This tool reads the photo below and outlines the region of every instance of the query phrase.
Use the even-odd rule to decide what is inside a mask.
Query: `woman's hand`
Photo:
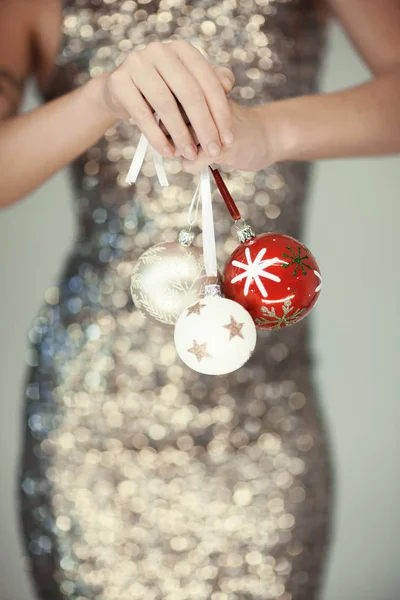
[[[260,106],[248,107],[228,100],[231,111],[234,137],[234,141],[231,146],[222,148],[220,154],[212,159],[201,150],[196,160],[190,161],[184,159],[182,163],[184,171],[194,174],[198,173],[205,166],[215,163],[246,171],[257,171],[265,168],[280,159],[273,125],[266,116],[267,106]]]
[[[180,103],[205,154],[212,159],[219,155],[223,144],[231,144],[233,140],[231,115],[226,95],[231,90],[234,83],[233,73],[228,68],[218,67],[214,69],[194,46],[183,40],[164,44],[156,42],[148,45],[145,49],[133,52],[129,55],[122,65],[104,79],[104,99],[108,108],[113,115],[120,118],[132,118],[154,148],[164,157],[172,157],[180,154],[191,161],[197,157],[197,147],[178,105]],[[164,131],[156,122],[154,110],[164,125]],[[165,129],[170,135],[170,140],[165,134]]]

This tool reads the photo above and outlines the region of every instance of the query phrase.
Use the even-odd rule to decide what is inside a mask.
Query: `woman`
[[[79,234],[55,296],[49,296],[30,333],[36,349],[26,393],[26,434],[21,479],[22,515],[25,541],[39,598],[47,599],[248,599],[313,600],[319,592],[327,537],[330,494],[325,438],[315,401],[310,370],[307,321],[289,329],[260,336],[257,351],[246,367],[226,378],[201,377],[183,367],[175,355],[170,333],[144,321],[129,303],[129,278],[133,261],[151,244],[174,236],[193,190],[191,174],[210,162],[229,166],[229,186],[240,200],[240,208],[259,231],[278,230],[299,237],[308,170],[306,159],[397,152],[400,148],[397,101],[400,90],[400,9],[397,1],[330,0],[376,77],[369,84],[337,94],[312,97],[323,43],[323,23],[309,0],[223,2],[171,0],[67,0],[62,8],[56,0],[0,2],[1,111],[4,121],[0,128],[0,203],[5,206],[16,201],[72,160],[79,212]],[[141,130],[164,157],[178,156],[169,166],[171,185],[166,191],[158,187],[149,162],[133,190],[123,182]],[[24,80],[34,72],[48,103],[28,115],[16,116]],[[230,225],[222,206],[214,204],[222,259],[231,251]],[[192,127],[188,129],[175,100],[180,102]],[[205,56],[233,70],[211,67]],[[65,38],[58,51],[60,17]],[[152,109],[160,115],[163,126],[158,128]],[[136,127],[124,120],[131,115]]]

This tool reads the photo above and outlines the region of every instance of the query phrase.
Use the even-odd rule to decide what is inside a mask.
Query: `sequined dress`
[[[23,534],[37,595],[44,600],[208,600],[315,600],[319,593],[329,525],[330,475],[325,436],[314,394],[308,338],[309,319],[287,330],[260,332],[256,352],[246,366],[227,377],[201,376],[185,367],[176,356],[171,329],[147,322],[133,307],[128,288],[133,263],[146,248],[161,241],[176,239],[194,190],[193,177],[181,171],[177,161],[168,161],[169,188],[159,187],[150,155],[134,188],[125,186],[125,178],[140,132],[127,121],[114,128],[72,165],[78,218],[78,236],[57,287],[51,289],[31,331],[31,369],[26,388],[25,439],[20,481]],[[185,38],[207,53],[213,64],[230,65],[237,79],[231,97],[240,103],[257,104],[314,91],[323,42],[323,27],[308,0],[160,0],[66,0],[63,17],[64,41],[47,99],[58,96],[120,63],[129,51],[156,40]],[[259,231],[280,231],[300,238],[309,167],[304,163],[281,163],[256,174],[221,169],[244,217]],[[237,244],[227,212],[215,192],[215,213],[219,260],[221,265]]]

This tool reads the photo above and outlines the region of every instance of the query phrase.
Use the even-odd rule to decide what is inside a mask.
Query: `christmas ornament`
[[[186,243],[190,239],[189,232],[184,231],[180,233],[179,242],[160,243],[150,248],[140,256],[133,270],[131,278],[131,293],[135,307],[147,317],[169,325],[174,325],[178,317],[186,306],[203,297],[205,292],[205,286],[209,281],[205,272],[203,255],[201,249]]]
[[[131,278],[131,293],[133,301],[137,309],[148,318],[170,325],[174,325],[178,317],[186,306],[203,297],[205,286],[209,281],[205,272],[203,255],[201,250],[193,245],[194,233],[190,230],[197,218],[198,205],[196,192],[189,208],[188,219],[189,230],[182,230],[179,235],[178,242],[170,242],[160,243],[150,248],[142,254],[134,266]],[[127,177],[128,183],[135,183],[148,147],[148,139],[142,134]],[[152,148],[157,175],[162,186],[168,186],[162,157]]]
[[[276,329],[295,324],[309,313],[318,299],[322,284],[318,265],[310,251],[300,242],[289,236],[276,233],[267,233],[251,237],[247,225],[246,230],[240,234],[242,243],[233,253],[226,264],[223,277],[223,288],[225,296],[238,302],[250,313],[258,329]]]
[[[205,297],[187,307],[180,316],[175,326],[174,339],[178,354],[184,363],[194,370],[204,374],[217,375],[225,374],[233,371],[245,364],[252,354],[256,343],[256,330],[252,319],[248,312],[239,304],[228,299],[221,297],[221,290],[218,284],[206,285],[205,292]],[[217,277],[217,267],[210,181],[208,169],[203,169],[200,175],[200,188],[198,188],[202,198],[203,246],[206,273],[210,277]]]
[[[322,286],[320,271],[315,258],[305,246],[290,236],[274,233],[267,233],[256,236],[250,226],[244,222],[218,170],[211,169],[218,187],[229,211],[236,224],[241,245],[233,252],[225,267],[223,281],[223,289],[225,296],[238,302],[249,311],[258,329],[277,329],[294,324],[307,315],[316,303]]]
[[[174,336],[177,352],[185,364],[196,371],[204,374],[217,375],[226,374],[239,368],[248,361],[254,350],[256,342],[256,330],[251,316],[240,304],[219,296],[209,295],[185,309],[176,323]]]

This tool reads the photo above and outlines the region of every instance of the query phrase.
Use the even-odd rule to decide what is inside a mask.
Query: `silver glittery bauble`
[[[141,255],[134,267],[131,280],[131,292],[135,307],[147,317],[169,325],[174,325],[179,316],[185,308],[204,296],[205,285],[210,283],[204,269],[204,261],[202,251],[194,246],[185,246],[177,242],[168,242],[155,245]]]

